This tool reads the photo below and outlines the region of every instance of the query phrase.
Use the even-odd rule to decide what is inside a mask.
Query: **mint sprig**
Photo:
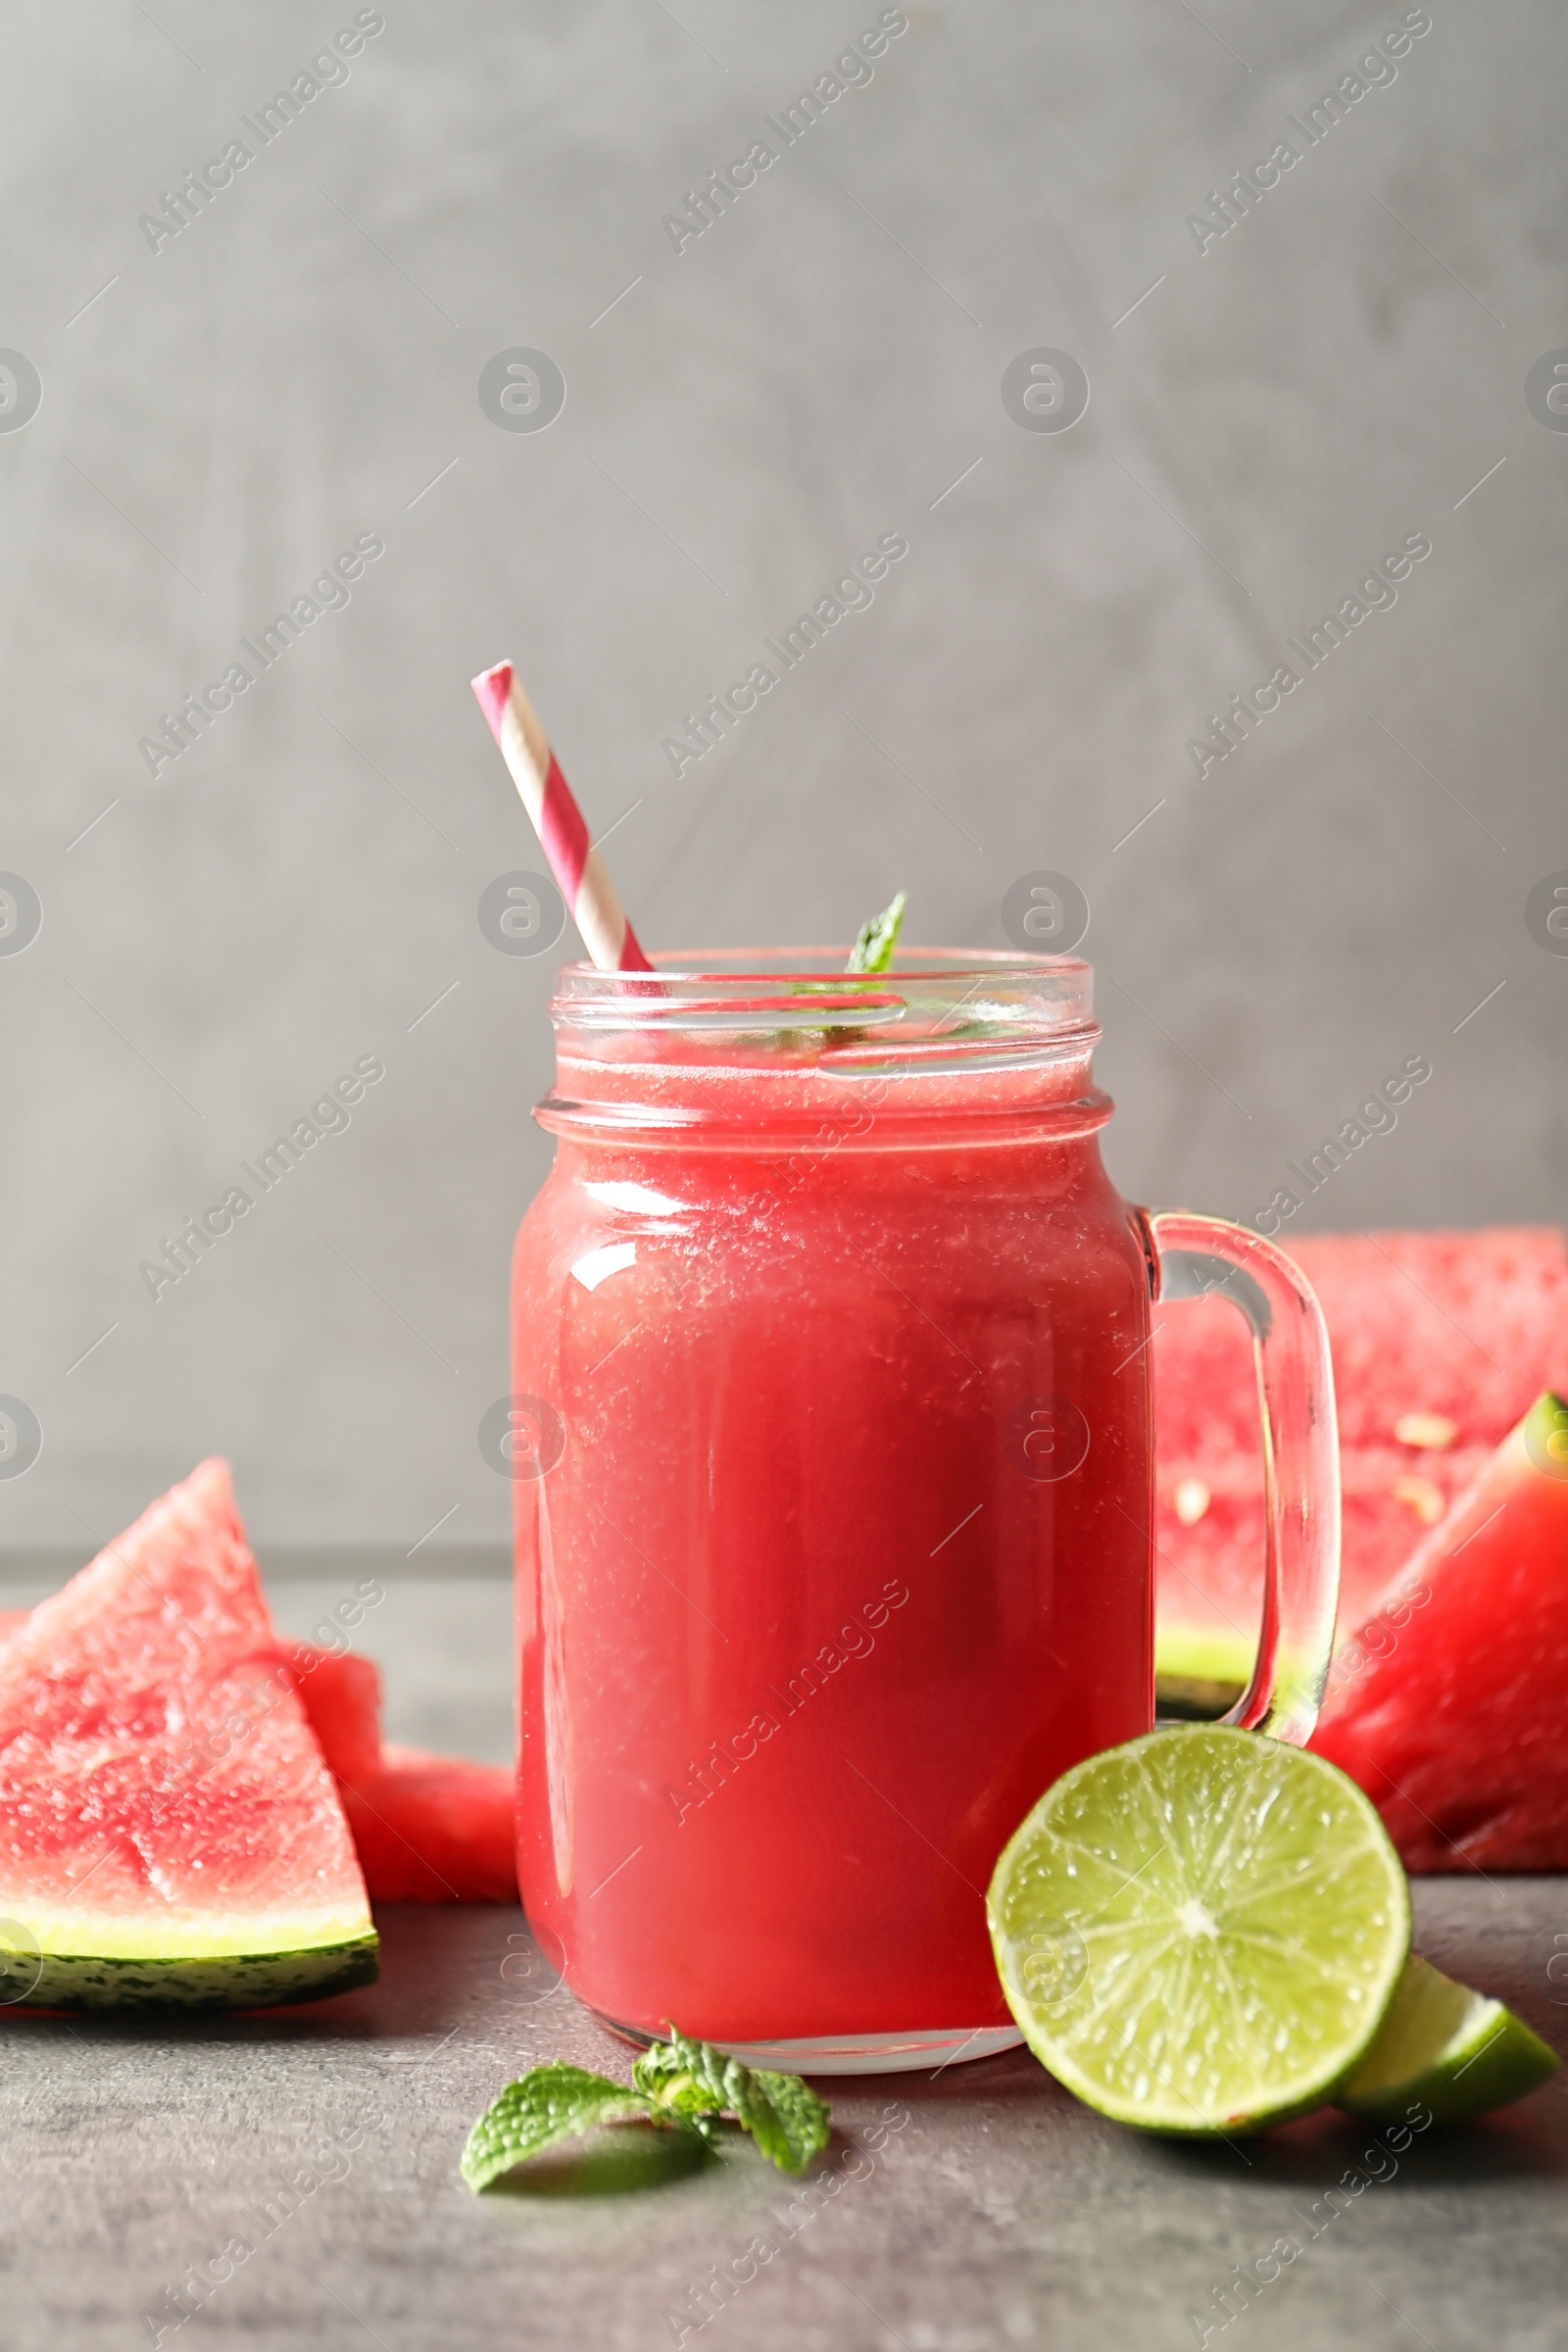
[[[892,964],[907,897],[901,890],[888,906],[861,927],[845,967],[846,975],[875,975],[887,971]],[[784,1051],[802,1053],[863,1042],[869,1031],[859,1023],[829,1030],[819,1028],[780,1029],[769,1042]],[[844,981],[841,977],[792,981],[789,990],[797,996],[842,996]]]
[[[830,2128],[830,2110],[798,2076],[750,2069],[711,2045],[685,2036],[672,2027],[669,2041],[653,2045],[633,2066],[635,2085],[693,2121],[713,2145],[713,2118],[730,2114],[780,2170],[799,2175],[826,2143]]]
[[[799,2077],[749,2069],[712,2046],[672,2030],[670,2041],[655,2044],[635,2063],[631,2087],[563,2061],[551,2061],[507,2085],[472,2129],[460,2164],[464,2180],[478,2194],[505,2174],[553,2147],[605,2126],[640,2121],[699,2137],[710,2147],[721,2145],[721,2124],[727,2116],[751,2134],[779,2170],[800,2175],[827,2142],[831,2126],[830,2110]]]
[[[906,902],[906,894],[901,890],[886,908],[862,927],[852,950],[846,968],[851,973],[882,973],[891,968]]]

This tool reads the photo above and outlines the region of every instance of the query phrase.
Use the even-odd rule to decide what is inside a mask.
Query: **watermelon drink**
[[[1152,1720],[1151,1302],[1159,1278],[1178,1297],[1227,1278],[1259,1338],[1279,1476],[1278,1534],[1258,1682],[1238,1714],[1298,1740],[1310,1729],[1332,1626],[1337,1521],[1326,1350],[1310,1298],[1278,1250],[1211,1219],[1148,1219],[1117,1198],[1097,1142],[1112,1106],[1092,1083],[1091,973],[1073,959],[920,956],[887,976],[829,979],[830,958],[799,955],[781,972],[715,956],[702,972],[564,972],[556,1004],[558,1085],[537,1115],[559,1139],[556,1166],[520,1228],[514,1272],[514,1393],[503,1449],[514,1476],[520,1659],[519,1878],[530,1921],[577,1994],[616,2027],[651,2036],[667,2025],[777,2061],[868,2068],[982,2054],[1017,2039],[988,1946],[983,1892],[1001,1848],[1043,1790],[1075,1761],[1149,1729]]]

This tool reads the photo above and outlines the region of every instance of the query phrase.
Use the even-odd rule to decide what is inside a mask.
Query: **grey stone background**
[[[1526,369],[1568,337],[1562,267],[1564,21],[1553,7],[1432,4],[1432,30],[1241,223],[1200,255],[1185,219],[1401,20],[1402,8],[1230,0],[909,6],[909,28],[716,226],[676,254],[661,221],[879,15],[846,0],[385,0],[385,28],[189,228],[152,252],[137,220],[355,17],[354,6],[104,0],[89,13],[5,9],[3,343],[39,369],[42,408],[0,441],[6,762],[0,860],[39,894],[42,931],[0,964],[0,1386],[39,1415],[42,1458],[0,1490],[0,1557],[92,1547],[205,1451],[227,1452],[261,1546],[368,1543],[428,1558],[503,1540],[508,1492],[478,1456],[475,1424],[504,1388],[508,1248],[549,1153],[527,1111],[547,1084],[550,966],[495,953],[474,912],[493,876],[539,860],[466,681],[514,653],[647,941],[657,947],[842,938],[903,883],[915,940],[1001,946],[1000,902],[1022,871],[1066,869],[1090,898],[1115,1175],[1129,1196],[1247,1216],[1387,1068],[1424,1053],[1434,1078],[1303,1213],[1302,1225],[1548,1219],[1561,1214],[1563,959],[1526,934],[1527,892],[1567,861],[1560,567],[1568,443],[1526,410]],[[899,530],[910,554],[723,747],[674,778],[661,741],[884,532]],[[353,1116],[156,1306],[136,1267],[362,1054],[387,1067]],[[1185,741],[1408,532],[1435,552],[1244,747],[1199,781]],[[137,741],[364,531],[387,552],[197,746],[151,777]],[[1007,363],[1037,345],[1070,351],[1093,392],[1071,432],[1021,431],[1000,398]],[[484,363],[515,345],[547,351],[568,390],[548,431],[499,431],[475,396]]]

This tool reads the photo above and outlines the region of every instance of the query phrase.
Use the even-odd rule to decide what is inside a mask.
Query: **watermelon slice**
[[[375,1980],[377,1946],[363,1881],[332,1781],[280,1656],[223,1462],[205,1461],[10,1636],[0,1657],[0,1998],[74,2008],[153,2004],[247,2008],[317,1997]]]
[[[1445,1525],[1434,1530],[1335,1662],[1328,1697],[1311,1745],[1349,1774],[1377,1805],[1410,1871],[1553,1871],[1568,1868],[1568,1754],[1562,1734],[1568,1715],[1568,1404],[1548,1393],[1525,1415]]]
[[[302,1702],[330,1771],[341,1781],[374,1775],[381,1762],[381,1675],[373,1660],[351,1651],[333,1651],[308,1642],[291,1645],[286,1655]]]
[[[381,1742],[381,1675],[373,1661],[357,1653],[298,1642],[285,1656],[302,1705],[337,1786],[371,1901],[516,1901],[514,1793],[511,1770]],[[29,1611],[0,1611],[0,1644],[28,1621]]]
[[[1568,1249],[1556,1228],[1496,1228],[1484,1231],[1281,1236],[1323,1303],[1334,1363],[1342,1455],[1344,1537],[1340,1626],[1347,1631],[1360,1622],[1417,1544],[1485,1468],[1496,1446],[1544,1389],[1568,1387]],[[1218,1298],[1156,1307],[1153,1363],[1156,1411],[1157,1669],[1163,1686],[1208,1685],[1221,1704],[1250,1675],[1260,1613],[1264,1527],[1256,1402],[1250,1335],[1232,1303]]]
[[[516,1901],[514,1785],[512,1771],[380,1740],[380,1672],[369,1658],[300,1643],[289,1652],[297,1688],[335,1777],[369,1892],[374,1901]]]
[[[510,1771],[387,1742],[375,1774],[340,1782],[340,1793],[368,1886],[376,1900],[416,1902],[517,1902],[514,1776]]]

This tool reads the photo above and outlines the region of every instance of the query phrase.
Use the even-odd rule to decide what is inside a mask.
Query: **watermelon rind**
[[[1171,1639],[1156,1639],[1155,1665],[1156,1712],[1162,1716],[1212,1720],[1228,1712],[1250,1683],[1256,1660],[1257,1635],[1245,1638],[1176,1629]],[[1316,1701],[1312,1670],[1301,1651],[1282,1645],[1276,1654],[1274,1684],[1276,1708],[1284,1691],[1295,1690]]]
[[[1215,1721],[1227,1714],[1242,1694],[1245,1685],[1194,1676],[1169,1676],[1160,1674],[1155,1682],[1155,1712],[1157,1720],[1195,1721],[1201,1722]]]
[[[1206,1681],[1243,1687],[1250,1678],[1257,1651],[1257,1628],[1244,1632],[1216,1627],[1176,1625],[1162,1630],[1156,1625],[1156,1673],[1160,1679]]]
[[[262,2008],[311,2001],[374,1983],[378,1975],[378,1939],[374,1931],[343,1941],[312,1947],[168,1959],[107,1957],[101,1954],[42,1952],[0,1947],[0,2005],[71,2010],[145,2008],[220,2010]]]
[[[1568,1478],[1568,1403],[1561,1395],[1548,1390],[1539,1397],[1518,1428],[1526,1451],[1537,1470],[1557,1480]]]

